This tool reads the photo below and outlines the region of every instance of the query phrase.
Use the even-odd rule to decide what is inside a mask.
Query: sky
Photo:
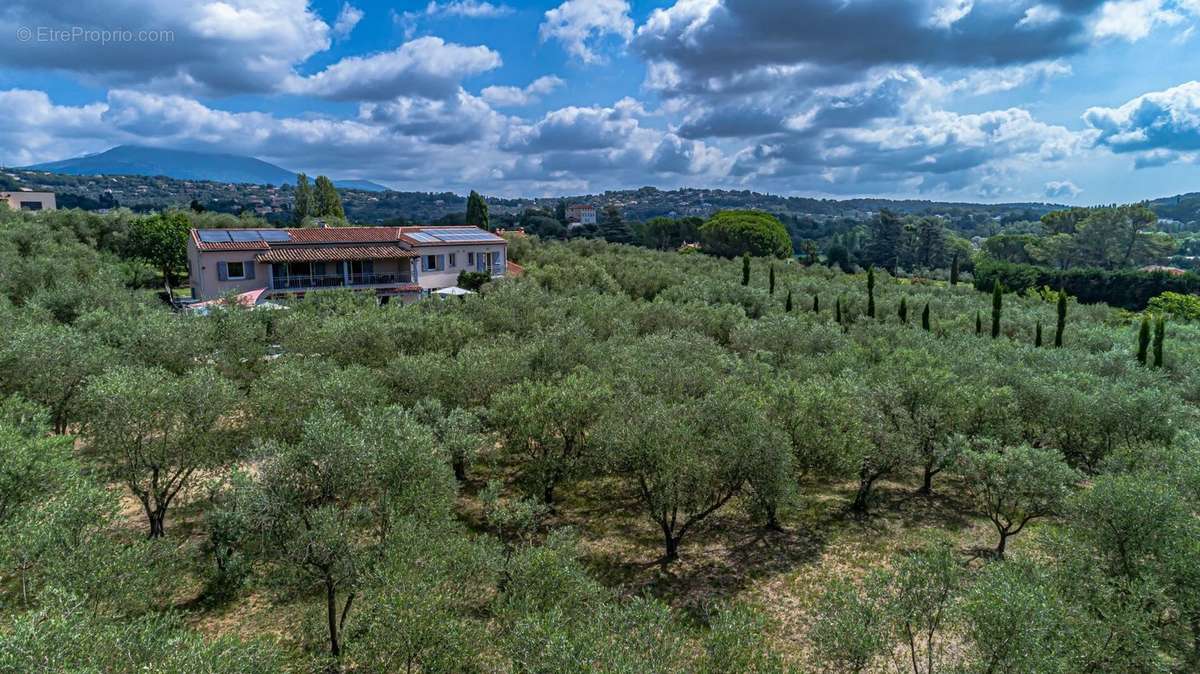
[[[97,0],[86,2],[7,0],[0,7],[0,165],[19,166],[134,144],[252,155],[295,171],[373,180],[401,190],[465,192],[471,188],[495,196],[553,196],[646,186],[744,189],[788,195],[842,198],[864,196],[993,202],[1115,203],[1200,191],[1200,0],[607,0],[378,2],[371,0]]]

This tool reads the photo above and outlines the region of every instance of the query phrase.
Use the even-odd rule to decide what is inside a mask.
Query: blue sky
[[[478,190],[504,196],[574,194],[645,185],[715,187],[828,197],[876,196],[985,201],[1123,202],[1200,190],[1200,82],[1196,82],[1200,0],[609,0],[442,0],[395,3],[335,0],[109,0],[55,8],[42,0],[7,0],[0,16],[0,164],[17,165],[59,159],[130,143],[255,155],[290,169],[380,182],[403,190]]]

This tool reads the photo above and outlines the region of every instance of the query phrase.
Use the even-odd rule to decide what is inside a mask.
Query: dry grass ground
[[[994,545],[992,524],[975,512],[952,477],[938,477],[932,497],[915,494],[920,478],[915,473],[905,479],[879,482],[871,516],[859,520],[846,511],[856,486],[853,482],[808,484],[794,503],[781,513],[785,531],[766,531],[752,523],[736,499],[701,525],[683,541],[679,559],[665,568],[659,563],[663,547],[659,531],[642,510],[634,492],[621,479],[603,478],[574,482],[559,488],[557,506],[544,522],[546,530],[568,526],[577,534],[581,559],[600,581],[623,596],[650,595],[665,601],[701,623],[712,603],[731,600],[751,602],[762,607],[775,623],[770,642],[793,663],[801,663],[808,648],[806,637],[820,595],[832,579],[860,579],[874,569],[886,567],[895,555],[941,540],[950,541],[969,565],[974,551]],[[297,649],[303,609],[297,602],[280,604],[280,598],[265,589],[251,587],[229,601],[213,604],[203,598],[203,489],[193,488],[173,507],[167,523],[167,539],[197,562],[183,571],[174,603],[190,624],[209,636],[230,632],[265,637]],[[513,466],[494,455],[474,466],[458,502],[459,516],[474,529],[482,528],[482,506],[478,494],[489,478],[514,484]],[[120,484],[112,486],[122,491],[124,521],[131,534],[144,535],[146,525],[139,505]],[[1026,532],[1010,541],[1010,554],[1017,554],[1033,533]]]

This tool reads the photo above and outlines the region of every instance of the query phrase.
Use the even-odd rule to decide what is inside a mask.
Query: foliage
[[[187,216],[177,211],[168,212],[142,217],[134,220],[129,232],[128,247],[129,255],[152,264],[162,273],[164,280],[170,283],[178,271],[187,266],[187,244],[191,223]]]
[[[1065,462],[1057,450],[1022,446],[1002,449],[967,450],[959,457],[958,470],[976,506],[991,520],[1000,538],[995,551],[998,557],[1004,557],[1008,538],[1021,532],[1031,520],[1058,514],[1078,476]]]
[[[718,256],[730,258],[746,253],[756,257],[771,257],[784,258],[792,256],[792,244],[781,222],[773,216],[764,213],[749,211],[723,211],[713,216],[699,228],[705,251]]]
[[[484,198],[475,191],[471,191],[467,199],[467,203],[465,224],[474,226],[490,231],[489,213],[488,206]]]

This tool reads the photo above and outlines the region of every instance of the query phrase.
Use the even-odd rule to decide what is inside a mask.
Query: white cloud
[[[338,38],[346,38],[351,34],[364,15],[363,11],[353,6],[349,2],[345,2],[342,7],[333,27],[333,35]]]
[[[553,75],[541,77],[523,88],[510,86],[490,86],[483,89],[481,93],[483,99],[493,106],[502,107],[523,107],[539,102],[540,97],[550,93],[565,84],[562,79]]]
[[[1143,94],[1116,108],[1104,107],[1089,108],[1083,115],[1084,122],[1093,130],[1096,145],[1108,148],[1116,153],[1134,153],[1140,166],[1162,165],[1200,149],[1200,81],[1191,81],[1166,90]]]
[[[94,86],[154,88],[208,95],[270,92],[297,64],[330,47],[331,28],[309,6],[307,0],[203,0],[166,3],[153,0],[122,0],[119,5],[91,2],[62,4],[33,0],[6,0],[0,15],[0,34],[12,37],[19,26],[67,28],[77,26],[95,30],[146,32],[171,36],[167,39],[103,45],[83,40],[52,41],[0,39],[0,67],[72,73]]]
[[[1102,7],[1093,27],[1093,35],[1097,38],[1119,38],[1133,43],[1148,36],[1158,25],[1175,25],[1184,20],[1184,16],[1166,7],[1165,0],[1108,0]]]
[[[930,25],[940,28],[947,29],[971,13],[974,7],[974,0],[941,0],[936,5],[929,21]]]
[[[597,52],[597,42],[608,36],[615,36],[626,44],[633,36],[634,23],[629,14],[631,5],[625,0],[568,0],[557,7],[546,12],[544,21],[539,28],[540,39],[544,42],[552,39],[559,41],[570,55],[585,63],[596,63],[603,60]]]
[[[451,0],[447,2],[440,2],[432,1],[427,5],[424,14],[428,16],[453,16],[471,18],[493,18],[510,15],[514,10],[506,5],[477,0]]]
[[[499,54],[484,46],[470,47],[448,43],[437,37],[424,37],[406,43],[395,50],[366,57],[348,57],[315,74],[305,77],[292,74],[281,83],[281,89],[287,93],[308,95],[339,100],[380,101],[403,95],[439,99],[455,95],[463,78],[500,67],[502,62]]]
[[[1063,198],[1072,199],[1080,195],[1083,190],[1069,180],[1058,180],[1045,183],[1044,188],[1044,194],[1046,198],[1053,199],[1061,199]]]
[[[1018,28],[1033,29],[1050,25],[1060,21],[1063,17],[1062,11],[1057,6],[1041,4],[1038,4],[1031,7],[1026,10],[1023,17],[1016,24]]]

